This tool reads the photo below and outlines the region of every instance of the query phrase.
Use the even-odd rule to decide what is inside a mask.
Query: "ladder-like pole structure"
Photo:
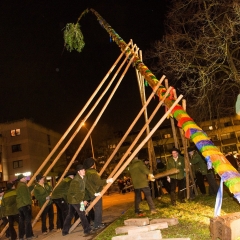
[[[201,152],[207,162],[208,168],[214,167],[216,173],[221,177],[221,181],[225,183],[229,190],[240,203],[240,174],[230,163],[220,151],[213,143],[207,135],[194,121],[187,113],[183,108],[183,107],[178,104],[172,109],[171,113],[178,123],[178,127],[182,128],[184,132],[185,137],[192,140],[192,142],[196,145],[197,149]],[[138,57],[139,56],[134,56],[133,62],[135,66],[147,82],[151,88],[155,91],[160,100],[161,100],[163,96],[166,91],[165,87],[161,85],[157,90],[155,87],[158,82],[158,80],[152,72],[148,68]],[[126,47],[126,43],[116,32],[100,15],[100,14],[93,9],[89,9],[97,18],[102,27],[108,32],[112,40],[119,46],[122,52]],[[174,94],[169,94],[169,96],[165,99],[164,103],[167,108],[171,108],[175,100]],[[129,59],[133,55],[133,51],[129,48],[125,52],[126,54],[130,52]],[[75,26],[76,30],[79,25],[78,22]],[[72,48],[68,47],[71,50],[75,49],[72,46]],[[84,13],[88,12],[87,9]],[[67,46],[67,42],[65,41],[65,42]],[[76,38],[76,35],[73,36]]]

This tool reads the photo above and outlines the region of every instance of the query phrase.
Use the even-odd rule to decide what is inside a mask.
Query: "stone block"
[[[143,232],[139,233],[136,235],[124,235],[112,237],[112,240],[153,240],[158,239],[156,240],[162,239],[162,236],[160,230],[154,230],[156,231]]]
[[[146,232],[160,229],[167,228],[168,228],[168,224],[166,222],[164,223],[159,223],[145,226],[137,227],[133,228],[128,230],[128,235],[132,235],[137,234],[140,232]]]
[[[178,220],[179,219],[173,218],[160,218],[156,219],[152,219],[150,222],[150,224],[152,224],[166,222],[168,223],[168,227],[169,226],[177,225],[179,223]]]
[[[149,218],[131,218],[133,219],[128,219],[124,221],[124,225],[127,226],[142,226],[149,225]]]
[[[128,233],[128,230],[133,229],[140,228],[137,226],[120,226],[122,227],[118,227],[115,229],[115,233],[118,234],[123,234]]]
[[[192,240],[189,238],[163,238],[160,240]]]

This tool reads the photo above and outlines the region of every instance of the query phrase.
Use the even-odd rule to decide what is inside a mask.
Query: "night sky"
[[[160,39],[163,33],[164,14],[166,10],[165,0],[130,0],[126,1],[76,0],[23,0],[19,1],[3,0],[0,3],[0,79],[1,83],[0,90],[1,117],[0,122],[12,121],[25,118],[32,119],[37,123],[63,133],[75,118],[114,62],[120,54],[120,49],[114,42],[110,42],[109,35],[99,24],[94,14],[88,13],[80,22],[86,45],[81,53],[75,52],[69,52],[64,48],[63,29],[67,23],[76,23],[77,19],[86,8],[94,8],[128,44],[131,38],[143,52],[150,47],[153,42]],[[109,107],[104,114],[99,124],[107,124],[117,130],[126,130],[140,109],[141,102],[134,68],[130,68]],[[94,113],[88,121],[92,123],[97,113]],[[153,105],[157,105],[157,99],[155,98]]]

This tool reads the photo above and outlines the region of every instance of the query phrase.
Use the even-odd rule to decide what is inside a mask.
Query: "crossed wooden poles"
[[[62,180],[70,168],[98,122],[108,105],[121,82],[133,61],[139,49],[130,41],[115,62],[82,109],[56,145],[32,177],[28,183],[28,187],[33,184],[34,180],[58,149],[74,126],[80,124],[64,146],[60,151],[43,175],[46,177],[53,167],[78,133],[86,121],[110,88],[123,66],[127,63],[126,67],[120,77],[94,122],[83,140],[54,188],[55,189]],[[161,100],[131,145],[125,153],[110,175],[115,181],[140,150],[149,140],[162,123],[169,115],[174,107],[179,103],[183,96],[181,95],[177,98],[173,104],[144,139],[142,142],[137,145],[137,143],[142,135],[146,130],[150,123],[168,95],[172,88],[170,86]],[[146,109],[151,100],[156,93],[157,92],[153,91],[126,132],[104,165],[99,174],[102,175],[106,168],[113,158],[121,146],[124,141],[132,130],[134,126]],[[86,110],[97,94],[106,82],[106,81],[115,68],[119,63],[125,53],[125,57],[112,78],[94,104],[80,123],[78,123],[83,114]],[[112,185],[109,182],[102,191],[100,196],[96,197],[86,210],[86,215],[90,210],[108,189]],[[34,226],[50,200],[46,200],[45,204],[42,207],[33,221],[31,226]],[[166,77],[162,76],[162,77],[156,86],[156,91]],[[77,220],[71,228],[69,232],[73,231],[78,224],[80,220]],[[1,232],[0,237],[2,237],[9,225],[7,225]],[[132,52],[128,52],[127,56],[125,51],[129,48],[132,44]],[[172,172],[166,172],[165,175],[176,173],[174,169]],[[138,147],[133,151],[133,150],[136,145]],[[164,172],[161,176],[164,176]],[[131,58],[129,59],[130,54]]]

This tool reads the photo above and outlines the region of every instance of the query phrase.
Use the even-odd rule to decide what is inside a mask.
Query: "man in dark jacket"
[[[141,192],[145,193],[144,194],[150,210],[152,214],[156,213],[156,209],[151,196],[151,192],[149,187],[149,183],[147,177],[148,176],[151,181],[155,181],[154,177],[150,171],[142,161],[136,156],[131,162],[129,165],[129,170],[132,180],[134,188],[135,196],[135,213],[140,216],[143,214],[139,207],[141,200]]]
[[[51,197],[51,198],[56,205],[57,209],[58,220],[60,225],[56,228],[61,229],[59,228],[63,229],[63,224],[65,220],[68,213],[68,208],[67,195],[70,184],[75,175],[75,171],[69,171],[65,176],[65,177],[53,191]]]
[[[41,209],[42,207],[46,201],[46,200],[50,200],[48,203],[48,204],[43,211],[41,215],[42,228],[42,232],[45,236],[48,233],[46,223],[47,214],[48,215],[49,225],[49,231],[52,231],[54,228],[54,222],[53,224],[54,219],[53,204],[49,196],[50,195],[52,191],[52,187],[47,183],[45,183],[45,177],[40,174],[39,173],[36,177],[36,180],[37,182],[33,190],[35,198],[38,200],[39,206]]]
[[[11,240],[15,240],[17,239],[17,235],[14,226],[14,222],[15,220],[18,224],[19,222],[19,216],[17,207],[16,196],[17,198],[16,190],[14,184],[10,183],[7,183],[7,190],[4,195],[2,199],[2,203],[3,213],[4,216],[8,217],[9,227],[9,232],[10,238]]]
[[[18,183],[16,191],[17,195],[16,199],[17,203],[17,207],[19,212],[19,240],[23,240],[24,238],[25,233],[26,235],[26,240],[30,240],[35,238],[38,237],[33,235],[33,234],[31,222],[32,215],[32,211],[31,207],[32,201],[31,195],[29,189],[27,185],[27,181],[26,177],[22,174],[20,174],[19,176],[18,174],[18,179],[19,183]]]
[[[185,164],[184,157],[179,154],[179,150],[177,148],[173,148],[172,151],[172,157],[169,158],[167,162],[167,170],[169,170],[173,168],[177,168],[179,171],[179,173],[171,175],[172,176],[168,177],[168,181],[170,181],[170,186],[171,190],[170,194],[171,200],[172,205],[176,206],[176,189],[178,185],[178,196],[181,203],[185,203],[185,193],[183,189],[185,188]]]
[[[86,185],[87,194],[90,198],[92,202],[98,195],[102,190],[104,185],[108,183],[112,183],[113,182],[113,178],[105,179],[101,179],[97,171],[96,172],[96,167],[95,162],[93,158],[88,158],[84,160],[83,166],[86,170],[86,180],[87,178]],[[105,224],[102,223],[102,198],[100,198],[98,202],[95,204],[94,209],[95,216],[94,217],[94,229],[97,230],[105,227]]]
[[[68,214],[64,222],[62,233],[63,236],[67,235],[71,226],[71,221],[74,215],[75,211],[77,212],[80,218],[81,222],[84,232],[85,236],[89,235],[94,233],[94,232],[91,228],[85,214],[85,207],[87,203],[87,201],[85,201],[85,187],[86,183],[85,170],[82,165],[77,165],[76,169],[77,173],[76,175],[71,182],[69,188],[67,195],[67,200],[69,204],[68,213]]]

